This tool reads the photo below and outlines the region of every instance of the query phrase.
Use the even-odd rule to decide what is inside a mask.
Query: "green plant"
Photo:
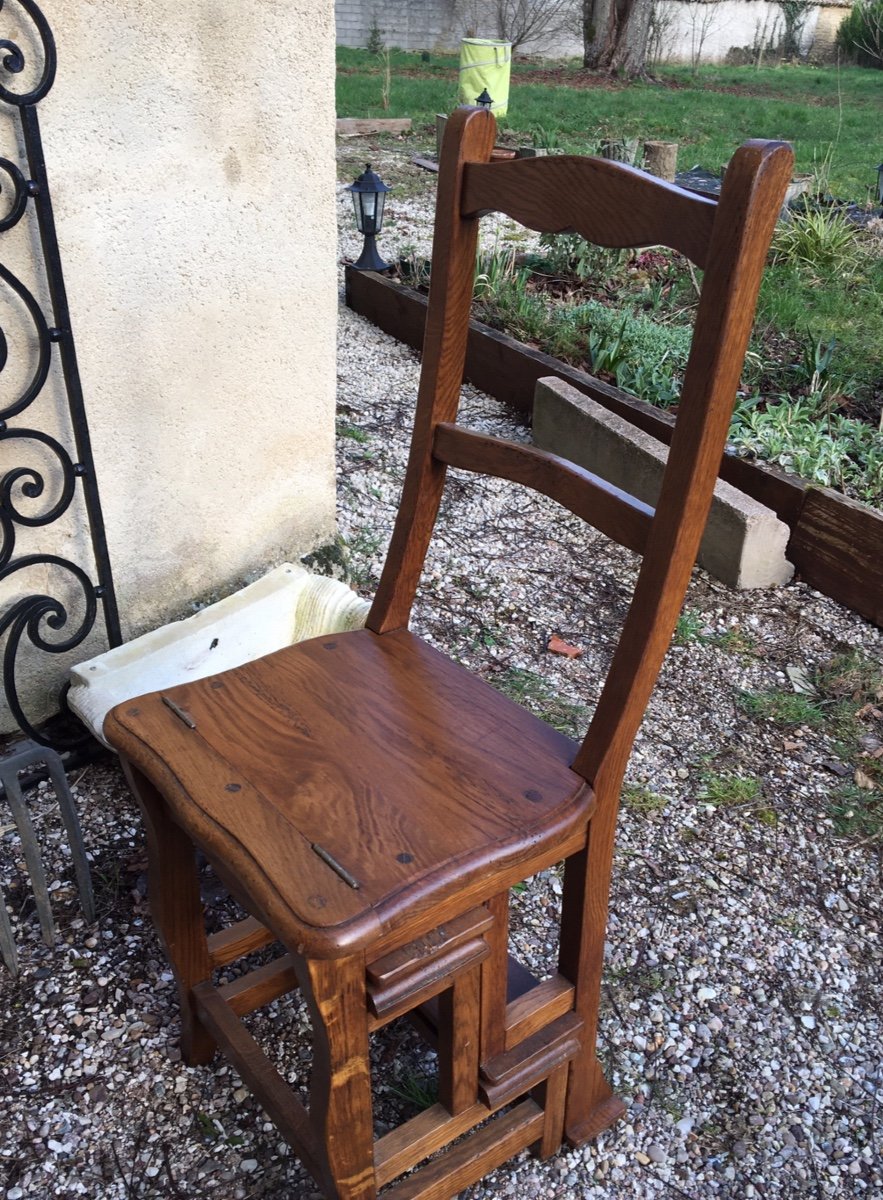
[[[677,621],[673,637],[674,644],[682,646],[706,640],[704,631],[706,627],[705,619],[699,614],[689,609],[684,609],[680,614]]]
[[[384,111],[388,111],[390,106],[391,84],[392,77],[391,64],[391,52],[389,48],[384,48],[379,55],[381,62],[382,73],[381,94],[381,103]]]
[[[369,440],[369,436],[367,432],[355,426],[344,420],[338,420],[336,426],[336,432],[339,437],[344,437],[363,444]]]
[[[384,51],[385,45],[382,32],[378,24],[376,14],[372,18],[372,20],[366,44],[366,48],[369,54],[373,56],[378,56]]]
[[[559,696],[549,682],[537,673],[524,668],[508,667],[492,680],[498,690],[536,714],[554,728],[570,736],[575,736],[584,731],[589,712],[584,705],[567,700]]]
[[[793,213],[789,222],[781,223],[777,228],[773,239],[772,250],[773,261],[793,264],[817,272],[830,272],[853,273],[859,265],[861,252],[856,227],[837,209],[820,209]]]
[[[878,68],[883,68],[883,0],[857,0],[838,28],[836,42],[839,49],[861,61]]]
[[[750,714],[784,727],[806,726],[815,727],[822,725],[825,719],[825,712],[813,697],[801,693],[789,692],[774,689],[764,692],[740,692],[738,699],[739,705]]]
[[[594,245],[576,233],[542,234],[538,241],[544,253],[544,260],[552,272],[564,276],[570,275],[581,281],[593,278],[605,280],[623,264],[628,252]]]
[[[751,804],[762,796],[762,783],[756,776],[745,776],[733,771],[714,772],[706,769],[702,774],[700,780],[700,790],[697,795],[700,800],[715,807],[731,807]]]
[[[409,1074],[402,1079],[388,1085],[389,1091],[419,1111],[432,1107],[438,1100],[438,1088],[436,1079],[423,1075]]]
[[[633,786],[627,786],[623,793],[623,801],[628,809],[640,815],[649,815],[663,809],[668,802],[668,798],[643,787]]]
[[[474,299],[481,301],[492,301],[499,298],[508,285],[517,290],[519,286],[526,284],[526,275],[515,271],[516,249],[511,247],[495,247],[491,252],[479,250],[477,254],[474,281]]]

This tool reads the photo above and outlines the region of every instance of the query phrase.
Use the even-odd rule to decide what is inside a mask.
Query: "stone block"
[[[533,413],[533,435],[536,446],[570,460],[647,503],[656,504],[667,459],[667,446],[556,377],[537,380]],[[740,589],[783,586],[791,579],[794,569],[784,555],[791,531],[770,509],[719,479],[697,561],[712,575],[732,587]]]

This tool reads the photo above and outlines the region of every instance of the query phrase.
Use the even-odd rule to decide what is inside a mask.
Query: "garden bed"
[[[726,451],[719,477],[774,510],[791,531],[787,555],[808,584],[883,627],[883,514],[828,488],[814,487],[795,476]],[[501,400],[529,421],[536,379],[547,375],[563,379],[633,424],[669,444],[675,418],[613,386],[473,320],[468,340],[465,379]],[[418,292],[386,277],[346,268],[346,304],[390,334],[418,350],[422,345],[427,300]]]

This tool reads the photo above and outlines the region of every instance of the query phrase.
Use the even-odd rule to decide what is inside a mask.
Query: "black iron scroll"
[[[4,638],[2,672],[4,697],[20,729],[36,742],[67,750],[82,741],[82,735],[56,723],[38,728],[25,713],[17,685],[17,664],[22,646],[50,655],[64,654],[81,644],[93,629],[101,606],[109,645],[118,646],[122,640],[108,552],[39,127],[37,106],[54,83],[57,51],[51,29],[34,0],[12,0],[26,13],[40,47],[41,68],[29,91],[13,91],[14,78],[26,70],[25,52],[16,41],[0,36],[0,98],[16,115],[27,164],[26,172],[7,158],[0,158],[0,235],[32,214],[37,224],[49,301],[47,314],[21,280],[0,263],[0,292],[14,293],[32,323],[36,350],[30,378],[19,395],[0,409],[0,443],[13,443],[21,461],[0,477],[0,584],[14,576],[26,581],[28,568],[43,567],[54,581],[51,591],[20,596],[0,612],[0,644]],[[94,571],[58,555],[46,553],[15,554],[18,528],[50,526],[78,502],[84,504],[94,558]],[[26,413],[50,376],[53,353],[57,354],[66,391],[74,452],[40,429],[9,424]],[[0,373],[9,362],[9,344],[0,324]],[[51,461],[48,484],[42,467],[27,462],[37,450]],[[9,14],[0,0],[0,31]],[[49,496],[40,512],[32,511],[43,495]]]

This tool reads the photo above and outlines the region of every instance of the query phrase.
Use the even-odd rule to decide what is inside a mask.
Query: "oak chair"
[[[387,561],[365,630],[312,639],[223,674],[119,705],[107,718],[106,737],[120,752],[147,823],[153,911],[178,983],[185,1061],[205,1064],[220,1046],[330,1198],[370,1200],[382,1190],[392,1200],[444,1200],[530,1145],[544,1156],[597,1134],[623,1113],[596,1055],[596,1032],[615,820],[627,758],[682,604],[714,488],[769,242],[791,170],[791,151],[780,143],[749,142],[736,152],[719,201],[694,195],[623,165],[593,158],[557,157],[490,163],[495,121],[482,109],[460,109],[448,121],[439,174],[435,241],[422,373],[409,466]],[[501,211],[536,230],[577,232],[604,246],[668,245],[705,271],[677,426],[656,511],[553,454],[468,431],[456,424],[480,214]],[[588,733],[578,746],[409,633],[408,619],[449,466],[489,473],[536,488],[644,557],[633,600]],[[438,1047],[439,1102],[374,1142],[367,1040],[371,1032],[406,1013]],[[561,861],[565,864],[558,970],[542,984],[508,962],[508,892],[521,879]],[[298,986],[309,1004],[314,1038],[309,1109],[295,1096],[238,1018]],[[206,936],[194,859],[198,847],[252,916],[218,935]],[[226,985],[213,982],[213,970],[273,941],[284,947],[282,956]]]

